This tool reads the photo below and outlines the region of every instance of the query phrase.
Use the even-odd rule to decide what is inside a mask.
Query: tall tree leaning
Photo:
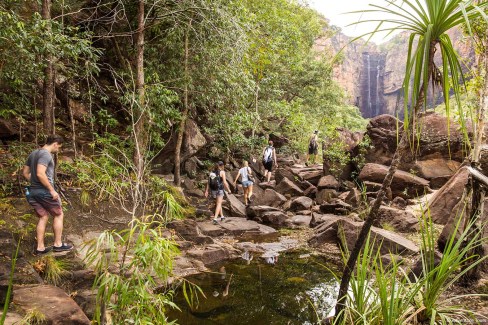
[[[174,173],[174,181],[175,185],[179,187],[181,184],[181,150],[186,123],[188,117],[189,111],[189,88],[188,90],[189,82],[189,35],[191,28],[192,20],[191,22],[191,18],[188,23],[188,27],[185,32],[184,39],[184,79],[183,110],[182,116],[179,125],[176,142],[175,149],[174,164],[175,168]]]
[[[45,135],[54,134],[54,129],[55,125],[54,120],[54,82],[53,59],[53,55],[48,51],[45,56],[44,80],[43,85],[43,130]],[[51,32],[51,0],[43,0],[42,3],[41,13],[41,17],[45,20],[46,26],[47,31],[50,36]]]
[[[410,141],[411,137],[415,137],[415,126],[413,122],[419,121],[420,114],[426,105],[426,95],[430,82],[441,84],[447,114],[449,120],[449,91],[453,90],[458,109],[461,110],[461,99],[460,94],[462,90],[459,82],[462,78],[461,66],[450,39],[445,32],[481,15],[478,10],[487,7],[488,3],[484,2],[474,6],[473,1],[455,0],[426,0],[404,1],[387,0],[389,7],[370,5],[373,9],[362,11],[382,14],[392,18],[381,20],[377,28],[373,33],[379,30],[391,31],[396,30],[402,30],[410,32],[409,45],[406,66],[405,77],[403,83],[404,92],[405,120],[401,138],[381,187],[360,232],[359,236],[344,268],[335,311],[337,324],[341,323],[346,302],[349,283],[358,257],[373,223],[377,219],[379,209],[391,184],[394,174],[414,141]],[[440,54],[442,61],[442,70],[438,69],[433,61],[437,48],[440,48]],[[394,27],[382,28],[383,23],[390,23]],[[412,102],[408,106],[410,97]]]

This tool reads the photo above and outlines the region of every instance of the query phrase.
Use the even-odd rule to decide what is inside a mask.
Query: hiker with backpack
[[[252,202],[251,199],[253,192],[254,176],[251,169],[248,164],[247,160],[243,160],[242,166],[239,170],[234,182],[234,186],[237,187],[237,181],[241,176],[241,181],[244,193],[244,202],[246,206],[250,203]]]
[[[276,152],[274,147],[273,146],[273,141],[270,140],[268,143],[268,146],[265,147],[263,151],[263,161],[262,161],[265,171],[264,176],[268,183],[270,182],[272,169],[273,167],[273,162],[277,169],[278,165],[276,159]]]
[[[318,155],[318,130],[315,130],[314,132],[309,139],[309,141],[308,152],[306,158],[306,163],[304,163],[308,166],[310,155],[314,156],[313,157],[313,164],[316,164],[316,159]]]
[[[224,163],[220,160],[215,166],[214,170],[209,174],[209,177],[205,192],[205,197],[208,197],[209,193],[209,189],[212,196],[215,200],[216,205],[215,210],[213,221],[214,224],[217,224],[219,215],[222,222],[225,218],[223,214],[222,205],[224,194],[225,194],[224,189],[231,193],[229,186],[226,180],[224,169]]]

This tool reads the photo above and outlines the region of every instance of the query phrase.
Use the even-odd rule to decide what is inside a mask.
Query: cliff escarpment
[[[328,48],[340,54],[340,59],[334,69],[334,78],[345,91],[349,104],[358,106],[363,116],[369,118],[383,114],[388,114],[402,116],[403,112],[403,98],[402,87],[408,51],[408,33],[401,33],[390,40],[380,45],[372,43],[367,43],[362,39],[351,42],[354,38],[344,35],[338,30],[328,36],[320,39],[316,43],[316,48],[320,51]],[[469,40],[460,29],[454,29],[448,33],[458,54],[462,61],[464,70],[468,71],[473,65],[475,61],[475,55],[474,48]],[[442,92],[429,92],[429,103],[432,105],[442,102]],[[442,64],[437,54],[435,61],[438,66]]]

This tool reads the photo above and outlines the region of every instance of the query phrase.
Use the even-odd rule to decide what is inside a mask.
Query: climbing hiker
[[[57,135],[50,135],[41,149],[34,150],[28,157],[23,170],[23,177],[30,182],[30,186],[26,188],[26,197],[28,202],[34,209],[39,218],[36,229],[37,241],[37,245],[34,251],[35,255],[45,254],[52,250],[57,252],[73,250],[73,246],[62,242],[63,222],[63,212],[60,197],[56,191],[54,185],[54,178],[55,164],[52,154],[59,152],[64,141],[62,137]],[[49,215],[53,216],[53,221],[54,243],[53,247],[46,247],[44,241],[46,227],[49,219]]]
[[[212,197],[213,199],[214,197],[216,206],[213,221],[214,224],[217,224],[219,215],[222,222],[225,218],[223,214],[222,205],[224,194],[225,194],[224,189],[230,193],[229,185],[226,180],[224,169],[224,163],[220,160],[215,166],[214,170],[210,173],[205,192],[205,197],[208,197],[210,189]]]
[[[244,193],[244,201],[245,205],[247,205],[252,202],[252,199],[251,199],[253,192],[254,177],[252,173],[252,171],[248,164],[248,161],[244,160],[243,159],[242,168],[240,168],[238,173],[234,181],[234,187],[238,188],[237,187],[237,181],[241,176],[241,181]]]
[[[318,130],[315,130],[314,132],[309,139],[308,153],[307,154],[306,159],[306,163],[305,163],[308,167],[309,160],[311,154],[313,157],[313,164],[316,164],[316,159],[318,155]]]
[[[270,140],[268,143],[268,146],[265,147],[263,151],[263,160],[262,162],[265,169],[264,177],[267,179],[267,183],[269,183],[271,178],[271,174],[273,166],[273,162],[277,169],[278,165],[276,159],[276,152],[274,147],[273,146],[273,141]]]

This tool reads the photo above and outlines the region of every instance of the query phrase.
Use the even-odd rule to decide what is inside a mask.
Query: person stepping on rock
[[[253,193],[254,175],[253,177],[252,171],[248,164],[247,160],[243,160],[242,167],[243,168],[240,168],[238,173],[234,181],[234,187],[238,188],[237,187],[237,181],[241,176],[241,181],[244,193],[244,202],[246,206],[250,203],[251,203],[251,197]]]
[[[262,154],[263,158],[262,162],[265,170],[265,172],[264,176],[268,184],[269,182],[270,184],[272,170],[273,168],[273,162],[277,169],[278,165],[276,159],[276,152],[274,147],[273,146],[273,141],[270,140],[267,147],[265,147]]]
[[[215,166],[213,171],[210,173],[205,192],[205,197],[209,197],[209,190],[211,191],[211,195],[215,200],[215,211],[213,221],[214,225],[218,223],[218,218],[220,214],[220,217],[222,222],[225,218],[223,214],[222,205],[224,194],[225,194],[224,189],[230,192],[229,186],[227,182],[224,170],[224,163],[220,160]]]

